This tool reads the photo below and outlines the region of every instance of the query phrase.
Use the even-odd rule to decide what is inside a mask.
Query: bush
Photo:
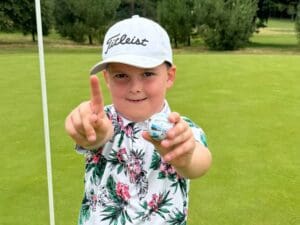
[[[199,1],[196,7],[197,22],[199,30],[199,32],[205,43],[210,49],[219,50],[232,50],[240,48],[246,45],[250,37],[255,29],[255,16],[257,9],[257,0],[230,0],[226,1],[222,0],[206,0],[202,1]]]

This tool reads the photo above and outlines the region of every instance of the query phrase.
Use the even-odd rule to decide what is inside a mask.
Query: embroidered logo
[[[106,43],[107,45],[105,52],[106,55],[110,49],[116,46],[121,45],[127,45],[125,44],[132,45],[136,45],[147,46],[147,43],[150,41],[145,38],[139,38],[135,36],[131,37],[130,37],[126,34],[122,34],[122,36],[119,32],[119,34],[113,36],[108,39]]]

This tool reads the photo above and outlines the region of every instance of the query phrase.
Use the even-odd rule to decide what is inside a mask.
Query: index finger
[[[103,111],[103,106],[104,108],[103,102],[103,98],[101,90],[99,83],[99,80],[97,76],[96,75],[92,75],[90,78],[90,82],[91,100],[91,107],[92,111],[96,114]]]

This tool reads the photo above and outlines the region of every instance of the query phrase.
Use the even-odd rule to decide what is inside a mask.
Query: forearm
[[[196,144],[195,148],[189,158],[183,166],[179,167],[174,165],[175,168],[178,174],[179,173],[183,177],[191,179],[199,177],[203,175],[207,172],[210,167],[212,161],[212,157],[210,152],[209,149],[198,142],[196,142]]]

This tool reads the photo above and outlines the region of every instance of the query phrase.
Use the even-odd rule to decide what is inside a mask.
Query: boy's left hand
[[[192,130],[189,126],[187,122],[186,122],[181,118],[180,114],[176,112],[172,112],[168,118],[171,123],[174,123],[174,127],[167,132],[167,136],[164,140],[160,141],[153,140],[147,131],[142,132],[143,138],[152,143],[156,148],[162,156],[165,161],[171,164],[175,167],[179,168],[188,166],[192,158],[193,153],[196,147],[196,142]]]

